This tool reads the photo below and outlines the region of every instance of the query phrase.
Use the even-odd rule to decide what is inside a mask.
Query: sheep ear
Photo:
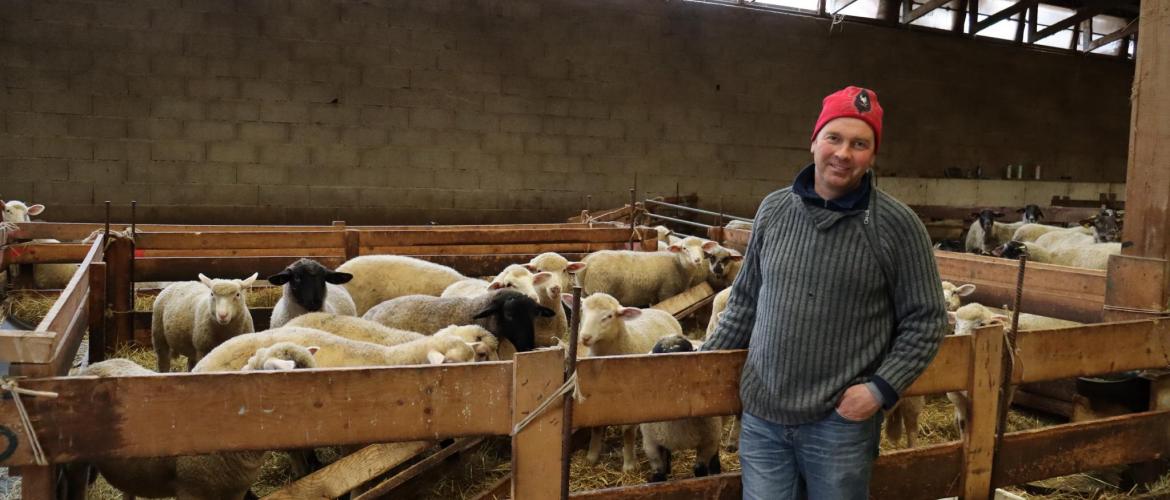
[[[240,282],[241,286],[245,288],[251,287],[252,285],[258,277],[258,273],[253,273],[252,275],[245,279]]]
[[[553,277],[552,273],[544,272],[539,272],[533,275],[533,284],[538,285],[543,284]]]
[[[312,355],[314,355],[319,351],[320,347],[318,346],[308,346],[307,348],[308,352]]]
[[[443,354],[437,351],[433,350],[427,353],[427,359],[428,363],[434,365],[438,365],[443,364],[446,358]]]
[[[954,293],[959,296],[966,296],[972,294],[976,289],[976,285],[972,284],[965,284],[955,288]]]
[[[35,204],[28,207],[27,212],[30,215],[37,215],[41,214],[44,210],[45,206],[41,204]]]
[[[198,274],[199,279],[203,284],[209,288],[211,288],[213,284],[211,279],[204,275],[205,274],[199,273],[201,274]]]
[[[561,299],[563,303],[571,308],[574,302],[574,298],[573,294],[569,293],[561,293]]]
[[[586,268],[587,264],[583,262],[571,262],[566,266],[566,270],[571,273],[580,271]]]
[[[349,273],[341,272],[331,271],[325,276],[325,280],[329,283],[339,285],[347,283],[351,281],[353,277],[353,275]]]
[[[279,286],[283,285],[287,283],[291,280],[291,274],[287,268],[279,273],[276,274],[269,277],[267,280],[270,284]]]
[[[633,307],[623,307],[619,312],[619,316],[626,320],[633,319],[639,317],[642,313],[641,309]]]
[[[529,263],[527,264],[523,264],[522,266],[529,271],[534,274],[540,272],[540,271],[536,266]]]
[[[499,290],[497,289],[505,288],[505,284],[501,282],[493,282],[488,285],[488,290]]]
[[[294,360],[276,359],[267,359],[264,364],[264,370],[277,371],[288,370],[292,370],[296,368],[296,364]]]
[[[496,314],[500,309],[500,304],[496,302],[493,302],[480,312],[473,316],[473,319],[481,319]]]
[[[667,249],[669,252],[674,253],[680,253],[685,251],[684,247],[678,244],[671,244]]]
[[[707,252],[711,252],[715,250],[719,247],[719,243],[712,241],[708,241],[702,244],[702,250]]]
[[[743,255],[735,254],[734,254],[729,257],[729,260],[736,262],[742,261],[744,257]]]

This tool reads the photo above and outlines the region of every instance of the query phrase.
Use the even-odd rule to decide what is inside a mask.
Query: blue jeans
[[[834,411],[820,421],[799,425],[784,425],[773,423],[743,412],[739,447],[739,456],[742,468],[743,498],[747,500],[782,500],[807,498],[811,500],[867,500],[872,464],[877,457],[880,437],[881,412],[862,422],[849,421]]]

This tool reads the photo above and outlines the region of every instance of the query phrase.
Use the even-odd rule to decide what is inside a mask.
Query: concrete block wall
[[[698,191],[703,205],[749,216],[765,194],[786,184],[809,159],[808,138],[822,96],[849,83],[874,87],[888,113],[878,169],[884,177],[938,177],[945,167],[1000,169],[1007,163],[1041,163],[1047,178],[1094,182],[1124,181],[1133,64],[1100,58],[1047,53],[930,33],[847,23],[830,32],[825,20],[677,1],[627,0],[123,0],[0,0],[0,196],[46,203],[49,220],[97,220],[103,199],[116,203],[115,217],[124,218],[129,200],[138,200],[140,221],[324,224],[340,218],[355,223],[467,223],[553,221],[581,210],[588,194],[594,209],[623,204],[636,174],[640,195]]]

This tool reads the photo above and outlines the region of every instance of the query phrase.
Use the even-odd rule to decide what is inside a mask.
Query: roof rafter
[[[1122,29],[1115,31],[1089,43],[1083,51],[1090,52],[1100,47],[1128,36],[1138,32],[1139,22],[1135,19]]]
[[[1029,43],[1034,43],[1075,25],[1086,19],[1093,17],[1103,12],[1105,8],[1101,6],[1091,6],[1080,9],[1071,16],[1055,23],[1037,32],[1029,38]]]
[[[930,12],[948,3],[953,0],[928,0],[927,2],[904,15],[901,21],[904,24],[908,24]]]
[[[1004,9],[991,15],[987,18],[975,24],[975,26],[971,34],[974,34],[1027,9],[1038,2],[1038,0],[1021,0],[1011,6]]]

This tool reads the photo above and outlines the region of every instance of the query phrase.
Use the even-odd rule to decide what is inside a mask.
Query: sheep
[[[269,326],[276,329],[296,317],[309,312],[321,311],[352,316],[356,314],[356,307],[352,298],[342,285],[354,278],[352,274],[330,270],[313,259],[301,258],[280,272],[268,278],[269,283],[282,287],[282,295],[273,309]]]
[[[485,293],[489,290],[487,281],[475,278],[469,278],[453,283],[444,289],[440,296],[441,298],[460,297],[470,297]]]
[[[703,249],[707,254],[709,262],[709,273],[706,281],[715,289],[729,288],[733,283],[742,265],[743,255],[736,250],[724,247],[714,242],[707,242],[710,244],[704,244]]]
[[[1003,213],[993,211],[989,209],[984,209],[979,212],[971,214],[977,218],[971,225],[968,231],[965,242],[965,251],[972,253],[989,254],[992,248],[999,244],[996,233],[994,229],[996,223],[995,219],[1003,217]]]
[[[722,417],[693,417],[674,420],[640,424],[643,441],[643,448],[651,467],[649,482],[665,481],[671,470],[672,452],[683,449],[696,449],[696,457],[693,469],[694,477],[701,477],[722,472],[718,454],[722,429]],[[692,343],[683,336],[669,336],[658,339],[650,353],[655,354],[685,352],[693,352],[694,348]]]
[[[599,292],[582,299],[579,342],[585,349],[585,357],[637,354],[642,354],[650,351],[659,339],[673,335],[683,336],[682,326],[670,313],[661,310],[624,307],[613,296]],[[624,426],[623,431],[623,472],[632,472],[636,467],[634,447],[635,426]],[[596,464],[600,458],[604,428],[593,428],[587,460],[591,464]],[[573,299],[571,294],[564,294],[564,300],[571,303]]]
[[[1043,213],[1039,206],[1033,204],[1029,204],[1024,207],[1016,210],[1016,212],[1021,214],[1021,220],[1009,223],[999,223],[997,222],[993,224],[994,240],[997,242],[1011,241],[1018,229],[1027,224],[1032,224],[1036,223],[1043,217]]]
[[[187,356],[188,368],[193,368],[201,358],[218,345],[232,337],[254,331],[253,321],[247,306],[244,294],[259,275],[254,274],[243,280],[211,279],[199,273],[200,282],[179,282],[166,287],[155,300],[152,311],[152,336],[154,350],[158,358],[158,365],[161,372],[169,372],[172,357],[181,354]]]
[[[976,285],[972,284],[966,284],[958,286],[948,281],[942,281],[941,284],[942,289],[947,311],[956,311],[961,305],[961,298],[969,295],[976,290]]]
[[[518,290],[534,300],[539,300],[539,295],[536,290],[535,285],[554,278],[553,274],[545,272],[532,273],[525,265],[513,264],[507,267],[489,282],[485,283],[481,280],[475,279],[467,279],[454,283],[446,288],[440,296],[445,298],[454,297],[469,297],[479,295],[494,290],[505,288],[510,288]]]
[[[1006,244],[997,249],[996,253],[1004,258],[1018,259],[1021,254],[1027,253],[1031,261],[1035,262],[1089,269],[1106,270],[1108,266],[1109,256],[1120,254],[1122,249],[1129,243],[1090,243],[1079,245],[1061,245],[1054,249],[1048,249],[1038,243],[1026,243],[1013,241]]]
[[[392,346],[420,339],[426,335],[415,332],[387,327],[378,323],[366,319],[323,312],[317,312],[299,316],[286,323],[284,327],[296,327],[316,329],[356,341],[366,342],[386,346]]]
[[[622,305],[649,306],[676,295],[705,280],[708,269],[704,263],[703,240],[696,237],[689,237],[671,246],[669,252],[645,252],[622,250],[605,250],[592,253],[582,260],[588,266],[578,274],[586,294],[605,293],[614,296]]]
[[[559,345],[563,340],[567,340],[569,335],[568,314],[562,300],[562,288],[554,273],[551,278],[536,284],[535,288],[538,295],[538,304],[553,311],[554,315],[550,317],[540,316],[534,320],[534,334],[536,347],[548,347]]]
[[[729,300],[732,288],[728,287],[717,293],[713,300],[711,313],[706,332],[706,336],[713,334],[717,326],[719,318],[726,307]]]
[[[908,449],[917,447],[918,419],[925,406],[925,396],[914,396],[900,399],[893,408],[885,413],[885,423],[890,441],[896,444],[905,436]]]
[[[1091,234],[1091,230],[1080,226],[1073,228],[1067,228],[1050,225],[1035,223],[1021,225],[1013,234],[1010,241],[1029,242],[1034,242],[1040,237],[1048,233],[1062,231],[1075,230],[1087,234]]]
[[[427,334],[433,333],[451,324],[463,325],[470,324],[479,324],[502,340],[508,340],[517,351],[523,352],[532,350],[535,346],[534,319],[541,317],[554,317],[556,312],[539,304],[526,295],[515,290],[500,289],[475,297],[452,297],[446,298],[417,295],[401,297],[384,302],[370,309],[363,318],[391,327]]]
[[[571,290],[573,285],[571,277],[571,273],[579,273],[587,267],[587,264],[583,262],[573,262],[558,254],[553,252],[547,252],[536,256],[529,261],[525,266],[531,273],[547,272],[552,273],[556,279],[558,285],[562,291],[567,292]]]
[[[359,256],[338,266],[337,271],[351,274],[355,277],[344,285],[354,300],[358,317],[364,315],[369,309],[385,301],[402,296],[420,294],[438,296],[454,282],[467,278],[452,268],[410,257],[389,255]]]
[[[79,268],[79,264],[71,264],[58,263],[54,264],[36,264],[33,269],[33,278],[34,286],[39,289],[64,289]],[[3,206],[2,225],[5,231],[14,231],[18,229],[17,223],[26,222],[31,222],[30,216],[40,214],[45,210],[45,206],[41,204],[28,205],[22,201],[14,200],[5,201],[0,199],[0,206]],[[31,242],[36,243],[61,243],[55,239],[38,239]]]
[[[241,499],[250,493],[249,489],[259,476],[260,468],[264,461],[265,451],[246,451],[186,456],[98,460],[93,464],[112,486],[131,496],[155,498],[174,497],[179,500],[198,499]],[[254,362],[247,370],[281,370],[317,367],[311,349],[301,348],[274,348],[250,354]],[[112,359],[90,365],[80,371],[81,375],[104,377],[148,376],[157,374],[127,359]]]
[[[658,250],[667,250],[671,243],[670,238],[672,231],[668,227],[661,225],[653,227],[657,234],[657,242]]]
[[[249,360],[259,349],[286,342],[319,348],[314,356],[319,367],[358,367],[473,362],[477,356],[474,348],[462,339],[453,335],[427,336],[391,347],[352,340],[323,331],[309,328],[285,326],[281,328],[234,337],[211,351],[191,371],[203,372],[236,371],[247,365]]]
[[[728,229],[744,230],[751,231],[753,227],[753,221],[730,220],[724,227]]]

